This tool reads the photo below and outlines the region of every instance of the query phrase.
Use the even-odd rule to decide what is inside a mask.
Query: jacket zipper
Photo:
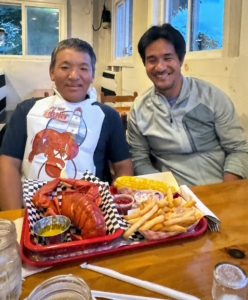
[[[197,150],[192,137],[190,132],[186,123],[183,123],[183,126],[189,139],[191,147],[192,147],[193,152],[197,152]]]
[[[169,114],[170,124],[174,123],[173,122],[171,111],[171,106],[169,109]]]

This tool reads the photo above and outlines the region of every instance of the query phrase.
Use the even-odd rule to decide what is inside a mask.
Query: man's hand
[[[121,176],[132,176],[134,175],[133,168],[132,160],[131,159],[127,159],[120,162],[117,162],[112,164],[114,172],[114,176],[113,181],[117,178]]]
[[[237,175],[230,173],[225,173],[223,177],[223,182],[228,182],[238,180],[244,179],[243,178]]]

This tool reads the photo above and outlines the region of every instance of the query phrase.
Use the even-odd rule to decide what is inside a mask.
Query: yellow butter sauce
[[[63,230],[64,229],[49,229],[51,230],[40,233],[41,236],[52,236],[60,234]]]

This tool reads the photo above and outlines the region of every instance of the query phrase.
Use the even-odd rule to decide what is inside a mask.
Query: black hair
[[[179,61],[183,61],[186,51],[186,44],[184,39],[181,33],[168,23],[166,23],[160,26],[153,26],[148,29],[143,35],[140,39],[138,45],[138,50],[144,64],[145,64],[145,51],[148,46],[155,41],[159,39],[164,39],[172,44],[179,59]]]
[[[50,66],[53,67],[54,67],[56,62],[57,53],[64,49],[73,49],[76,51],[81,52],[88,53],[91,58],[92,70],[95,71],[96,57],[96,56],[93,49],[91,45],[85,41],[82,40],[77,38],[71,38],[63,40],[56,46],[56,47],[53,51],[51,57],[51,61]]]

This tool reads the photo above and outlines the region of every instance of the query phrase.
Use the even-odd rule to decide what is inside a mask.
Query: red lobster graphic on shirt
[[[35,155],[41,154],[43,153],[47,160],[42,164],[38,174],[38,178],[41,171],[45,164],[45,170],[48,175],[53,178],[58,178],[60,175],[62,169],[64,168],[66,160],[71,160],[74,165],[75,171],[76,173],[76,168],[75,164],[73,160],[77,155],[79,150],[79,146],[74,139],[74,135],[69,132],[59,132],[53,129],[48,128],[41,131],[36,134],[32,144],[32,150],[28,157],[29,162],[33,161]]]

